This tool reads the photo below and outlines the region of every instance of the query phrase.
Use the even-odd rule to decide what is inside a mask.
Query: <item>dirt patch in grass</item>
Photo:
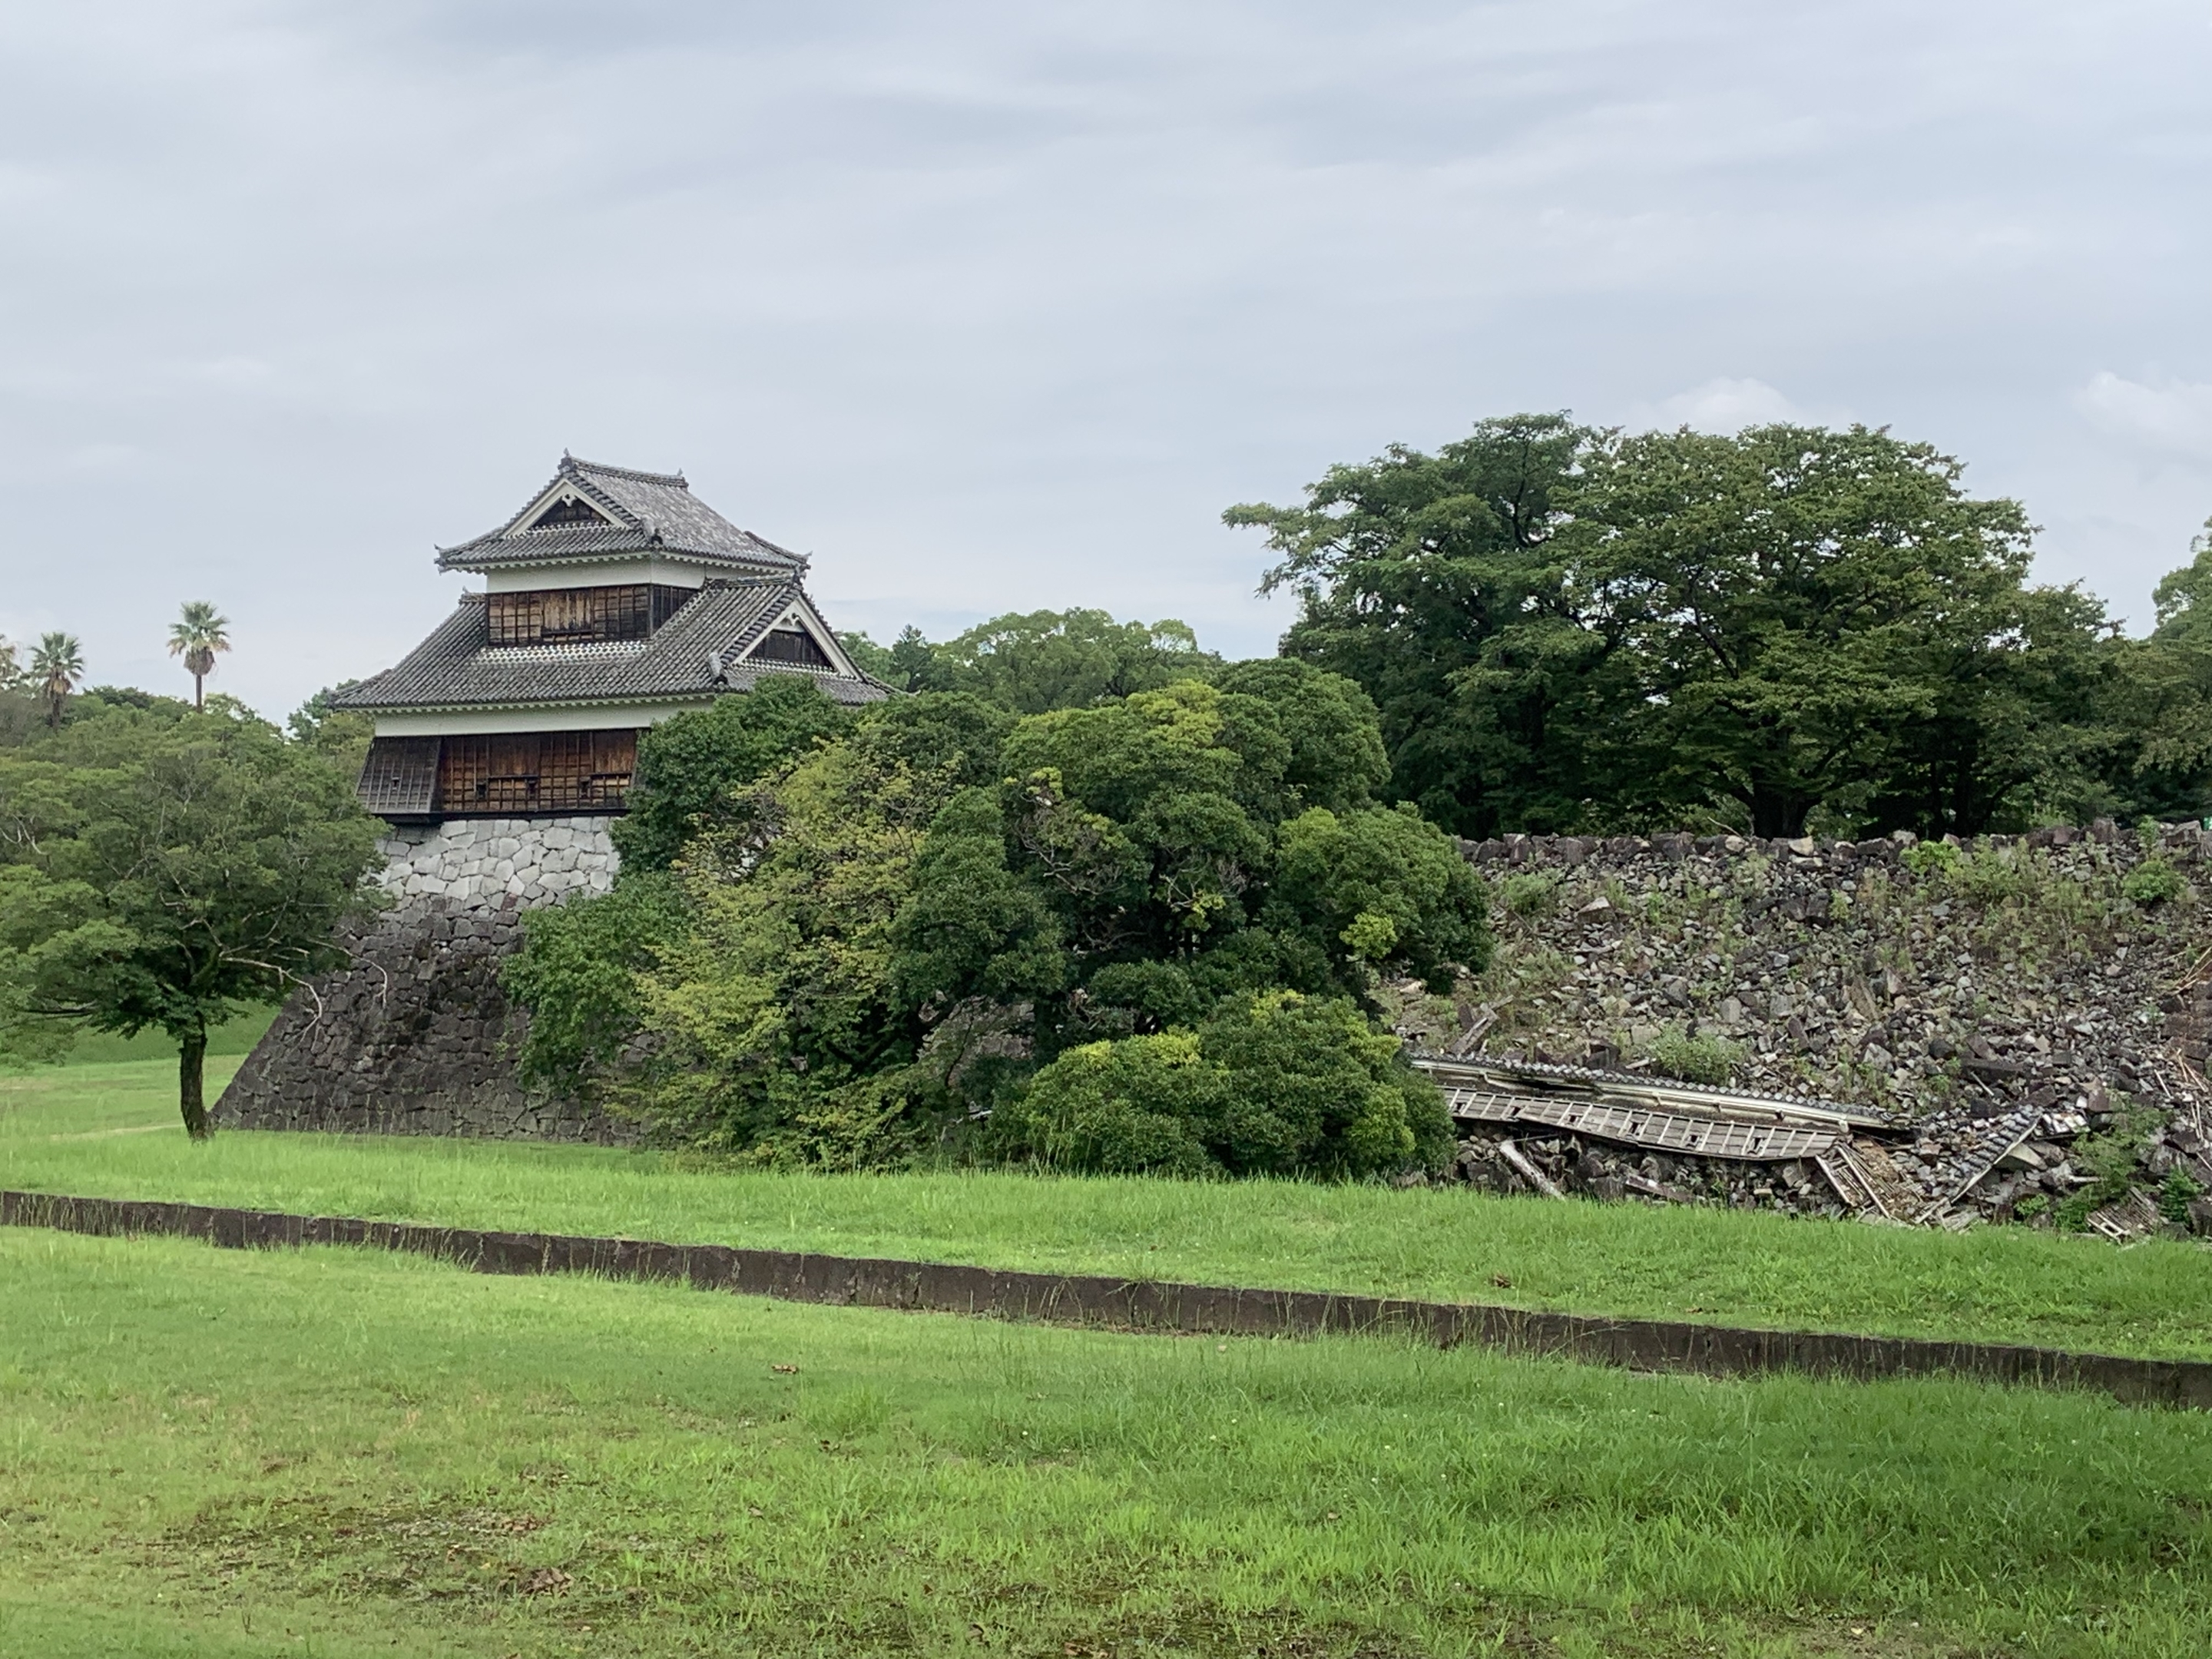
[[[312,1495],[268,1499],[239,1499],[207,1506],[185,1524],[167,1529],[152,1542],[150,1552],[161,1565],[223,1584],[249,1575],[285,1583],[289,1589],[430,1601],[481,1600],[543,1592],[557,1587],[545,1563],[524,1559],[514,1547],[547,1525],[541,1515],[458,1502],[399,1503],[368,1505]]]

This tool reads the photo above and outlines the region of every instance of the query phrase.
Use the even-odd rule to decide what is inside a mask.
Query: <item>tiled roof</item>
[[[734,660],[804,595],[795,579],[763,577],[710,580],[647,640],[629,641],[490,647],[483,596],[468,593],[451,617],[399,665],[333,696],[333,707],[378,712],[680,699],[750,689],[764,673],[804,672],[780,665],[752,666]],[[844,704],[880,701],[887,692],[872,680],[816,672],[824,694]]]
[[[658,474],[601,465],[564,456],[553,479],[502,527],[437,553],[441,569],[479,569],[581,559],[600,560],[658,555],[701,561],[744,572],[798,572],[805,569],[805,559],[730,523],[694,495],[681,474]],[[565,483],[611,521],[533,530],[526,526],[547,492]]]

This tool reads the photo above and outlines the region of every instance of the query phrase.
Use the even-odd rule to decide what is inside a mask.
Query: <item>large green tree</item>
[[[0,756],[0,1040],[34,1048],[40,1036],[81,1025],[126,1035],[153,1027],[179,1043],[180,1115],[194,1139],[209,1133],[202,1079],[208,1029],[246,1005],[277,1003],[344,957],[334,939],[340,926],[372,905],[363,878],[377,862],[377,825],[361,811],[349,778],[314,750],[287,741],[272,727],[228,708],[180,717],[120,708],[74,723],[43,744]]]
[[[1569,496],[1575,519],[1565,536],[1580,611],[1621,632],[1635,667],[1632,696],[1619,714],[1650,734],[1651,798],[1688,807],[1723,796],[1740,804],[1754,834],[1795,836],[1816,805],[1859,806],[1905,782],[1900,805],[1928,828],[1974,832],[1990,827],[2008,793],[2033,774],[2039,757],[2013,727],[2016,702],[2037,689],[2016,662],[2040,644],[2057,648],[2081,617],[2045,606],[2044,641],[2029,634],[2030,526],[2017,502],[1968,496],[1957,460],[1881,431],[1771,425],[1727,437],[1681,431],[1608,439]]]
[[[1220,659],[1200,648],[1194,631],[1178,620],[1121,623],[1103,610],[1079,609],[1005,614],[934,644],[908,627],[889,648],[860,641],[866,665],[905,691],[966,691],[1020,714],[1081,707],[1208,674]]]
[[[1561,696],[1570,702],[1608,641],[1586,632],[1551,544],[1565,517],[1559,498],[1579,474],[1599,435],[1558,414],[1484,421],[1472,434],[1431,454],[1395,445],[1370,463],[1333,466],[1296,507],[1251,503],[1228,509],[1227,524],[1262,529],[1278,561],[1263,579],[1264,591],[1288,588],[1299,597],[1302,614],[1284,640],[1284,653],[1344,676],[1364,689],[1377,707],[1395,798],[1415,801],[1431,819],[1466,834],[1490,834],[1502,826],[1548,827],[1574,822],[1595,784],[1579,744],[1559,740]],[[1464,677],[1480,667],[1492,675],[1480,695],[1470,695]]]
[[[1376,698],[1391,756],[1391,793],[1467,834],[1733,823],[1763,835],[1796,835],[1820,808],[1833,824],[1969,833],[2027,817],[2086,777],[2100,742],[2083,726],[2110,665],[2098,641],[2102,611],[2087,595],[2028,585],[2031,529],[2017,503],[1969,495],[1957,460],[1881,430],[1768,425],[1734,434],[1599,433],[1544,415],[1490,422],[1435,456],[1399,447],[1366,465],[1334,468],[1297,507],[1233,507],[1228,521],[1264,528],[1279,559],[1266,582],[1297,590],[1303,608],[1284,650],[1351,676]]]
[[[2191,561],[2163,578],[2154,592],[2155,622],[2147,638],[2112,641],[2111,672],[2102,685],[2101,756],[2110,809],[2130,817],[2198,817],[2212,815],[2212,520],[2191,544]]]

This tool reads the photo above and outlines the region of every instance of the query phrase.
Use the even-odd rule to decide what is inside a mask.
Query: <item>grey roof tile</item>
[[[681,474],[657,474],[597,465],[565,455],[553,478],[501,528],[437,553],[441,569],[482,569],[578,559],[598,560],[659,554],[701,561],[747,572],[800,572],[807,567],[805,558],[735,526],[692,495]],[[605,526],[580,525],[532,531],[525,522],[546,490],[565,483],[610,520]]]
[[[740,664],[736,658],[804,593],[795,578],[785,576],[712,580],[647,640],[527,647],[490,647],[483,596],[467,593],[451,617],[399,665],[333,696],[333,706],[367,713],[709,697],[722,691],[748,690],[766,672],[804,672],[781,665],[769,670]],[[845,704],[880,701],[888,693],[873,680],[818,672],[812,675],[827,696]]]

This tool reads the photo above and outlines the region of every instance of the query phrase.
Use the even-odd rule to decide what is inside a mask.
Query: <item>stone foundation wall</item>
[[[351,1133],[447,1134],[612,1143],[631,1139],[632,1130],[595,1112],[521,1088],[513,1058],[526,1030],[527,1014],[509,1004],[498,978],[502,963],[520,945],[526,910],[611,889],[618,863],[605,817],[572,818],[454,820],[434,826],[396,826],[382,844],[389,861],[381,880],[396,905],[346,940],[353,962],[292,998],[215,1107],[221,1127]]]
[[[547,819],[509,818],[451,819],[432,825],[395,825],[379,845],[389,861],[382,884],[404,902],[441,897],[470,905],[512,898],[525,906],[558,902],[579,895],[610,891],[620,862],[610,835],[612,818],[602,816]]]

